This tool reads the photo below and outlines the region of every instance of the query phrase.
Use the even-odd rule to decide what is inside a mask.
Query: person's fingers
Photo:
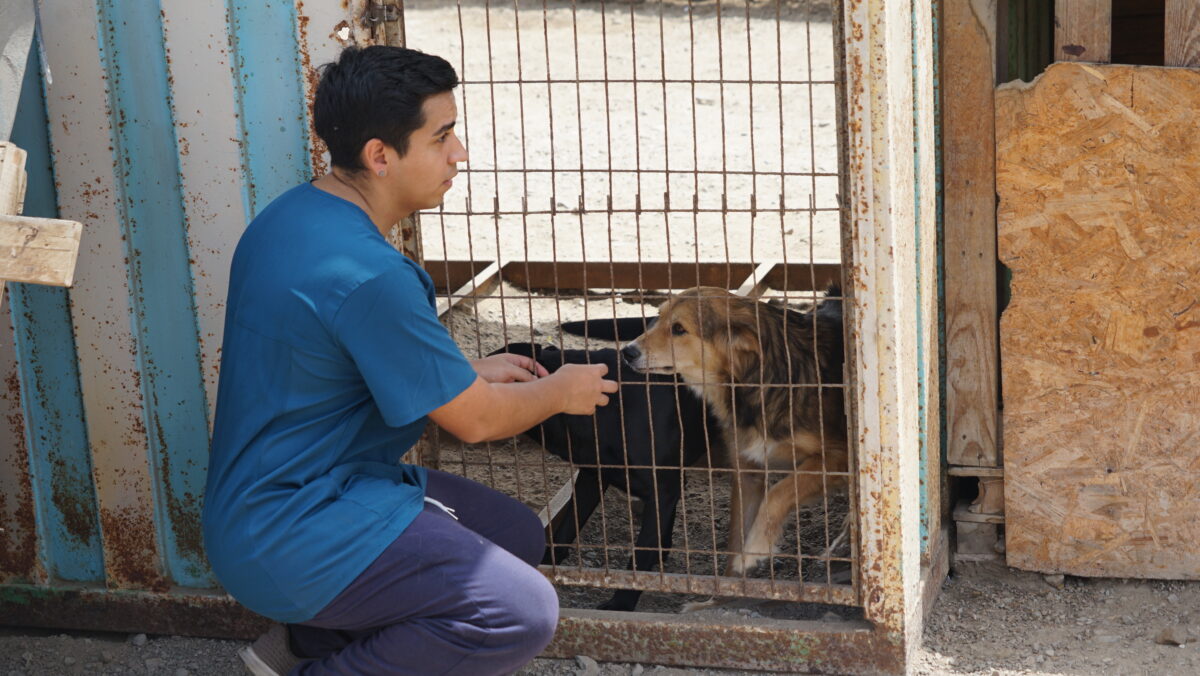
[[[504,375],[505,382],[529,382],[535,380],[536,376],[530,371],[519,366],[510,364],[505,368]]]
[[[547,369],[541,364],[535,361],[533,363],[533,371],[537,377],[546,377],[550,375]]]
[[[607,374],[608,370],[607,364],[597,363],[590,366],[595,370],[602,376]]]
[[[604,394],[600,394],[598,401],[597,406],[605,406],[609,404],[610,398]]]
[[[601,391],[608,393],[616,393],[619,389],[619,385],[616,381],[603,379],[601,381]]]

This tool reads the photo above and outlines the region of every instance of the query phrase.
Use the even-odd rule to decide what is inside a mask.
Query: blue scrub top
[[[251,610],[285,623],[310,620],[349,584],[410,524],[423,507],[425,471],[399,462],[423,432],[429,412],[450,401],[474,382],[475,372],[436,317],[433,284],[425,271],[390,246],[360,207],[305,183],[277,198],[248,226],[235,251],[231,272],[213,440],[202,520],[206,549],[214,571],[226,590]]]

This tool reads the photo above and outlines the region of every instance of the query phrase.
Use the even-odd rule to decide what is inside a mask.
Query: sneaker
[[[304,660],[294,655],[289,646],[287,628],[281,624],[274,624],[250,646],[241,649],[238,653],[249,673],[255,676],[286,676]]]

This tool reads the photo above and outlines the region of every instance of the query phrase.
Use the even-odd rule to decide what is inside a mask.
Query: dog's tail
[[[816,312],[819,316],[834,318],[840,321],[843,315],[843,308],[844,308],[841,288],[839,284],[834,283],[829,285],[826,291],[826,297],[819,302]]]
[[[653,320],[641,317],[630,317],[626,318],[608,318],[566,322],[560,325],[564,332],[572,335],[583,336],[591,339],[624,342],[634,340],[648,329]]]

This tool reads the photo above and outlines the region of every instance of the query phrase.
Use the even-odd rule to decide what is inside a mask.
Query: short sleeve
[[[439,320],[417,272],[406,265],[381,274],[363,283],[346,298],[334,317],[333,328],[336,337],[353,359],[388,426],[399,427],[415,421],[455,398],[475,381],[476,373]]]

